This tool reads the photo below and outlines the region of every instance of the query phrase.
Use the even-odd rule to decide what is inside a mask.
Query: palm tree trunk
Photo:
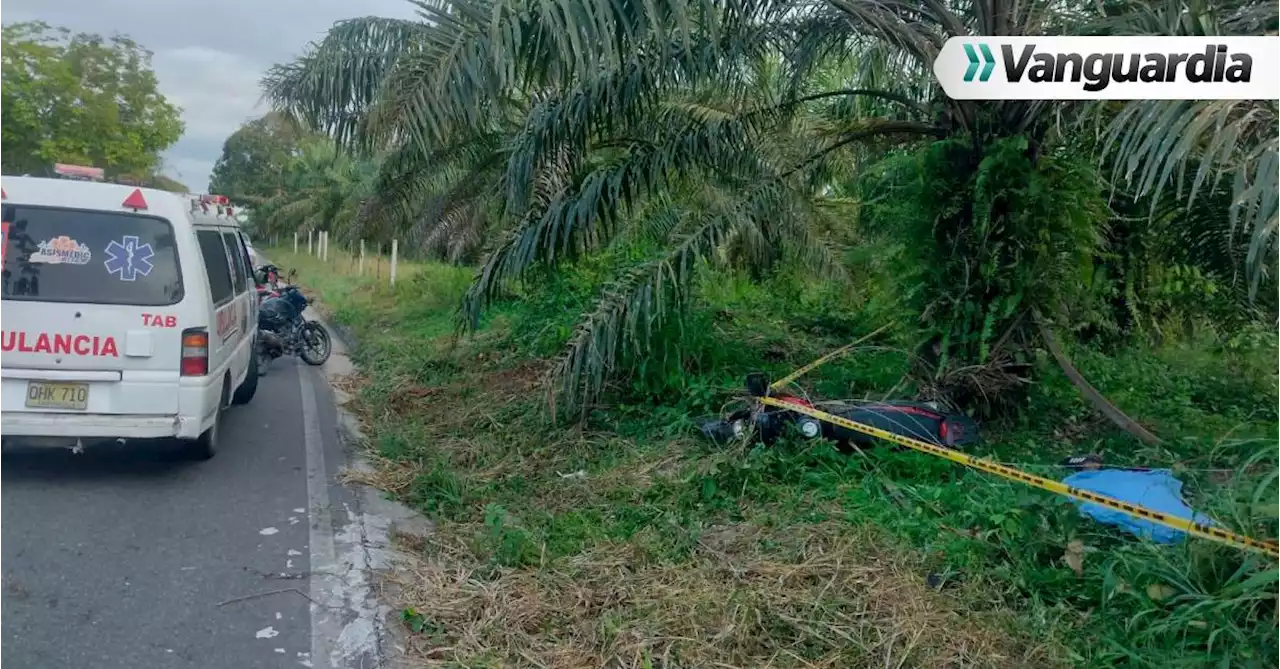
[[[1037,312],[1034,317],[1039,332],[1049,351],[1070,381],[1091,405],[1121,429],[1148,445],[1158,445],[1163,441],[1124,413],[1106,398],[1086,380],[1066,355],[1055,336]]]

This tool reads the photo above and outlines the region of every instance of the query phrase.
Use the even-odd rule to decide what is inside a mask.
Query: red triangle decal
[[[148,206],[140,189],[135,188],[131,195],[125,199],[121,206],[137,210],[146,210]]]
[[[0,188],[0,199],[7,199],[7,194],[2,190],[4,189]]]

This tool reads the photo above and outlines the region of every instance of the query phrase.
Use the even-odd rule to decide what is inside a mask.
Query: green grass
[[[537,290],[495,308],[475,337],[454,340],[455,307],[470,278],[469,270],[426,264],[393,289],[289,253],[272,252],[277,265],[292,267],[361,342],[353,357],[364,374],[358,405],[370,427],[370,447],[384,465],[375,481],[436,520],[439,530],[404,590],[419,651],[458,666],[801,666],[937,666],[960,662],[982,666],[1273,666],[1277,665],[1276,565],[1261,557],[1198,540],[1174,547],[1156,547],[1082,518],[1066,500],[918,454],[886,449],[845,457],[824,446],[786,444],[770,449],[716,449],[691,436],[692,417],[717,411],[739,391],[746,371],[782,374],[893,319],[893,309],[872,295],[845,295],[781,278],[763,285],[723,276],[701,288],[699,302],[652,357],[626,362],[607,401],[573,424],[553,424],[544,413],[541,375],[593,293],[589,265],[540,282]],[[1106,356],[1081,349],[1071,355],[1093,384],[1167,440],[1161,447],[1144,447],[1097,420],[1048,360],[1043,360],[1023,418],[984,426],[982,453],[1053,478],[1066,474],[1055,466],[1065,455],[1099,451],[1113,464],[1173,467],[1184,480],[1189,501],[1234,529],[1274,539],[1277,525],[1275,342],[1264,337],[1260,343],[1178,342],[1157,350],[1133,348]],[[803,384],[821,398],[910,395],[905,354],[892,345],[860,350],[813,373]],[[1071,545],[1081,550],[1080,574],[1065,559]]]

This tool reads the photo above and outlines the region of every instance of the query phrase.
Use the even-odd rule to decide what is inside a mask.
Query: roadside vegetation
[[[590,408],[585,418],[551,424],[546,415],[543,377],[592,294],[597,268],[581,267],[498,308],[474,336],[457,339],[454,307],[472,280],[471,270],[426,262],[394,290],[373,276],[356,277],[346,264],[278,250],[272,260],[300,269],[300,281],[318,294],[334,321],[352,329],[360,375],[349,381],[378,469],[365,479],[419,509],[437,524],[434,536],[408,547],[422,558],[415,569],[390,575],[403,590],[398,605],[420,658],[447,666],[922,666],[1269,666],[1276,661],[1275,565],[1263,558],[1199,541],[1159,548],[1082,518],[1064,500],[915,454],[885,448],[846,457],[827,446],[792,443],[772,449],[718,449],[694,437],[693,421],[740,394],[744,373],[762,368],[778,376],[872,328],[855,310],[848,330],[837,334],[814,325],[815,317],[832,315],[810,285],[713,273],[666,354],[636,362],[616,378],[609,403]],[[1260,330],[1255,340],[1230,347],[1212,341],[1179,341],[1104,355],[1071,349],[1081,369],[1134,415],[1170,438],[1161,448],[1145,448],[1096,414],[1042,356],[1047,380],[1029,391],[1027,415],[984,424],[983,452],[1043,475],[1060,475],[1063,455],[1099,451],[1113,464],[1174,468],[1194,506],[1257,536],[1274,536],[1276,523],[1274,335]],[[889,338],[827,365],[801,383],[822,397],[910,396],[907,357]]]
[[[234,135],[214,175],[250,202],[259,240],[327,230],[337,251],[328,264],[278,248],[271,259],[301,269],[301,280],[358,339],[354,388],[379,468],[369,479],[437,521],[416,569],[393,575],[404,586],[403,617],[423,661],[450,666],[1049,666],[1272,667],[1278,662],[1276,562],[1204,540],[1160,548],[1083,518],[1069,502],[915,453],[883,448],[842,456],[826,445],[716,448],[696,438],[695,420],[741,400],[748,371],[780,376],[841,345],[888,326],[863,346],[798,382],[815,399],[914,398],[942,401],[982,421],[981,454],[1059,479],[1063,457],[1097,452],[1112,466],[1172,468],[1192,506],[1235,530],[1269,540],[1277,536],[1277,111],[1276,102],[978,103],[949,100],[932,83],[930,63],[946,36],[961,34],[1261,34],[1277,30],[1277,6],[1245,2],[1025,3],[1025,14],[985,0],[955,3],[670,1],[655,3],[580,2],[570,14],[548,0],[456,0],[419,5],[424,20],[351,19],[263,82],[274,114]],[[392,290],[383,278],[358,277],[343,250],[395,240],[415,265]]]

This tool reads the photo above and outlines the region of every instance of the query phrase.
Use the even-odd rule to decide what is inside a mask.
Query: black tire
[[[260,375],[258,355],[257,351],[258,347],[256,339],[253,345],[254,350],[251,354],[249,361],[248,369],[244,380],[240,386],[235,392],[232,399],[233,405],[243,405],[248,403],[255,396],[258,383],[258,379]]]
[[[182,448],[183,454],[186,458],[193,460],[209,460],[215,455],[218,449],[220,433],[220,425],[223,411],[221,405],[216,412],[212,426],[203,433],[197,439],[185,441]]]
[[[257,375],[260,377],[266,375],[270,364],[273,359],[271,355],[260,345],[256,348],[255,352]]]
[[[317,366],[324,364],[330,356],[332,349],[329,335],[326,329],[317,322],[309,321],[303,325],[300,333],[299,354],[303,361],[310,365]],[[318,353],[313,347],[321,349]]]
[[[193,440],[185,440],[181,453],[188,459],[197,460],[209,460],[218,452],[220,441],[220,426],[224,411],[228,407],[231,394],[229,386],[231,378],[228,374],[224,379],[220,395],[220,400],[211,426],[197,438]]]

